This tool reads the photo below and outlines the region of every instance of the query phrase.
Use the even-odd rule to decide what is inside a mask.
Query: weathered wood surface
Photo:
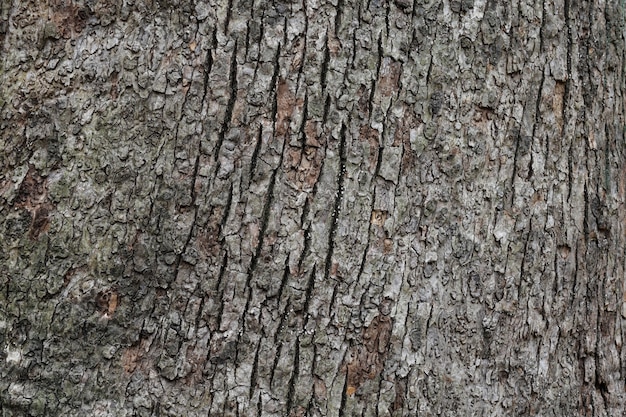
[[[624,4],[619,1],[461,1],[401,0],[269,2],[258,1],[120,0],[1,0],[0,15],[0,405],[3,416],[185,416],[430,416],[441,415],[618,416],[626,407],[624,331],[626,148],[624,144]]]

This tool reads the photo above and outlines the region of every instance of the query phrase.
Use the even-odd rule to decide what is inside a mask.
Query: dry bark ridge
[[[366,0],[304,1],[108,0],[0,0],[0,406],[3,416],[237,416],[380,416],[491,415],[618,416],[626,407],[624,331],[626,147],[624,137],[624,4],[620,1]]]

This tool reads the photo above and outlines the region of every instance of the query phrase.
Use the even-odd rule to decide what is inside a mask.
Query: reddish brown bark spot
[[[287,171],[287,178],[294,187],[299,190],[312,190],[321,172],[322,163],[325,153],[323,149],[317,147],[307,146],[303,149],[295,147],[290,147],[286,152],[285,160],[284,164]]]
[[[73,34],[82,32],[82,30],[86,27],[86,23],[89,17],[89,10],[62,0],[57,0],[48,4],[51,10],[51,20],[56,26],[60,34],[64,38],[70,38]]]
[[[295,96],[290,90],[286,80],[282,79],[278,82],[276,101],[277,99],[276,136],[281,137],[287,134],[289,129],[289,126],[294,109],[296,105],[296,100]],[[302,100],[301,100],[300,106],[304,105]]]
[[[387,354],[392,328],[392,321],[390,317],[383,315],[378,315],[363,332],[362,343],[356,346],[352,349],[350,362],[347,365],[348,380],[346,393],[350,395],[354,394],[361,385],[367,380],[376,378],[382,371],[384,367],[384,361]]]
[[[370,147],[368,160],[369,164],[369,168],[371,172],[375,172],[378,161],[379,145],[379,141],[380,133],[376,130],[372,128],[368,125],[363,125],[360,129],[360,140],[369,142]]]
[[[38,239],[40,235],[48,231],[49,227],[49,215],[54,207],[48,200],[47,195],[47,180],[41,177],[34,167],[30,165],[29,169],[20,186],[17,193],[15,206],[19,208],[24,208],[30,212],[32,220],[29,231],[29,235],[30,239],[34,240]]]
[[[222,224],[225,208],[218,206],[213,209],[207,222],[199,231],[197,237],[196,244],[200,255],[204,257],[213,257],[219,254],[221,247],[220,236],[221,222]]]
[[[565,82],[557,81],[554,89],[554,93],[552,99],[552,105],[557,125],[561,132],[563,128],[563,111],[565,91]]]
[[[371,223],[378,226],[383,226],[388,214],[387,211],[379,210],[375,210],[372,212],[371,219]]]
[[[379,79],[378,83],[378,87],[381,95],[387,97],[397,93],[399,89],[398,83],[402,70],[402,65],[401,63],[390,58],[384,58],[381,66]]]
[[[150,344],[149,340],[142,338],[140,340],[129,347],[122,352],[121,359],[122,368],[123,368],[125,372],[129,374],[132,373],[139,368],[143,370],[147,370],[147,364],[142,359],[143,355],[147,350]]]
[[[113,315],[117,308],[120,300],[119,295],[116,289],[108,289],[98,293],[95,300],[97,308],[100,313],[109,317]]]

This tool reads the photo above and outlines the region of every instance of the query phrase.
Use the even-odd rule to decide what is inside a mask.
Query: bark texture
[[[619,416],[626,405],[625,291],[626,195],[624,2],[620,1],[368,0],[228,0],[0,0],[0,406],[3,416],[433,416],[438,415]]]

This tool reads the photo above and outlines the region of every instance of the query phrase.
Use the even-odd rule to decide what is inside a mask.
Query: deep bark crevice
[[[232,114],[238,94],[237,73],[237,62],[238,40],[235,40],[231,60],[229,76],[229,98],[226,107],[222,124],[218,134],[218,142],[215,147],[214,154],[214,160],[218,161],[225,136],[232,122]]]

